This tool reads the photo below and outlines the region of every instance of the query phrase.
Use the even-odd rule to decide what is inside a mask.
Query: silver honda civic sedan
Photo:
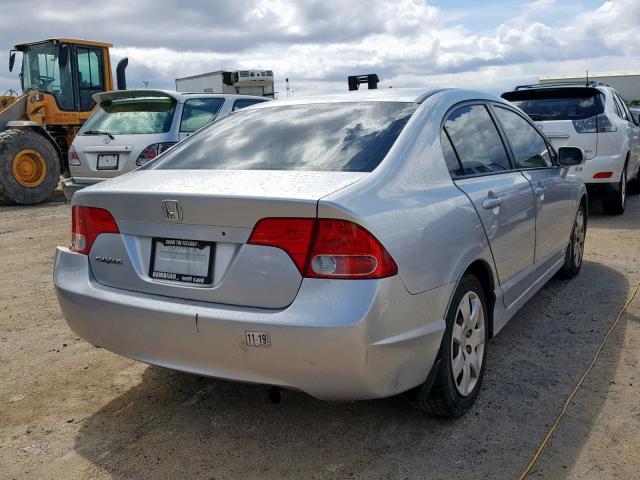
[[[268,102],[239,111],[203,130],[136,171],[77,192],[72,201],[72,239],[70,247],[57,247],[54,281],[61,308],[71,329],[88,342],[142,362],[207,376],[301,390],[320,399],[347,400],[385,397],[403,392],[415,406],[437,415],[459,416],[472,406],[481,386],[490,338],[557,272],[570,278],[580,271],[586,227],[587,195],[582,182],[568,174],[568,167],[582,163],[582,150],[568,146],[555,150],[524,113],[498,97],[465,90],[392,89]]]

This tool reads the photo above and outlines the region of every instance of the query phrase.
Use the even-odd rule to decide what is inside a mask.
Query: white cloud
[[[56,8],[31,8],[37,13],[31,32],[24,32],[22,22],[4,21],[9,27],[0,32],[0,38],[9,44],[29,33],[32,39],[60,34],[78,36],[85,23],[91,38],[113,40],[113,65],[123,54],[130,57],[128,76],[130,86],[141,86],[141,80],[150,81],[152,86],[171,88],[175,77],[226,68],[269,68],[275,71],[280,92],[284,90],[284,78],[288,76],[297,94],[345,89],[347,74],[377,72],[384,85],[411,86],[434,84],[478,88],[497,92],[518,83],[535,81],[538,75],[576,71],[614,69],[640,69],[640,43],[637,32],[640,24],[640,2],[633,0],[608,1],[595,9],[572,16],[566,4],[553,0],[537,0],[523,3],[508,19],[493,29],[472,30],[464,26],[465,16],[456,16],[419,0],[353,2],[337,1],[239,0],[212,5],[204,0],[183,1],[169,0],[160,9],[150,0],[133,3],[114,2],[99,8],[88,3],[79,6],[70,0],[58,0]],[[21,15],[30,0],[7,3],[3,18]],[[556,12],[561,18],[554,24],[538,20],[541,12]],[[6,74],[1,74],[0,89],[5,86]],[[0,66],[7,57],[0,55]],[[17,86],[9,81],[5,88]]]

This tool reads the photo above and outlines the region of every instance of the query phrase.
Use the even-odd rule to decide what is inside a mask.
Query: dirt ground
[[[430,418],[411,409],[401,398],[349,403],[324,403],[295,392],[284,392],[281,404],[268,403],[267,387],[223,382],[136,363],[85,343],[70,332],[61,315],[51,282],[54,246],[70,241],[70,209],[60,195],[47,204],[31,207],[0,207],[0,242],[2,257],[0,272],[0,479],[265,478],[330,478],[515,479],[521,473],[562,407],[563,402],[589,364],[606,331],[640,279],[640,196],[630,197],[627,212],[618,218],[603,215],[598,203],[592,201],[583,272],[573,281],[553,280],[525,306],[489,346],[488,369],[478,403],[468,415],[452,422]],[[605,347],[600,359],[528,478],[563,479],[640,479],[640,298],[638,294]]]

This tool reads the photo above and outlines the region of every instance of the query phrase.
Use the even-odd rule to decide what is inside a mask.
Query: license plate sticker
[[[166,280],[201,285],[212,284],[212,277],[214,244],[210,242],[178,239],[160,238],[154,238],[152,242],[150,269],[149,277],[160,280]]]
[[[258,331],[245,331],[245,342],[248,346],[257,347],[270,347],[271,343],[270,338],[268,332]]]
[[[117,170],[119,162],[119,154],[99,154],[97,158],[97,169],[102,170]]]

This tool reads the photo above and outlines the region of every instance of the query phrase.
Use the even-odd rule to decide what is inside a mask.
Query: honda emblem
[[[162,204],[165,215],[166,218],[170,221],[178,222],[182,221],[183,217],[183,213],[182,208],[179,202],[175,200],[163,200]]]

